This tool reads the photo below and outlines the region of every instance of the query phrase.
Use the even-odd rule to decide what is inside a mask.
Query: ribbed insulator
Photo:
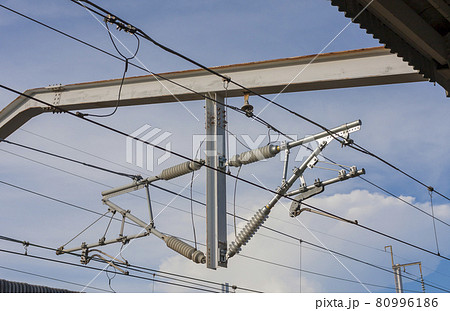
[[[245,226],[236,237],[235,241],[230,244],[227,254],[227,258],[230,258],[240,251],[240,247],[246,244],[256,232],[268,217],[269,212],[270,214],[270,209],[264,207],[257,211],[257,212],[248,222]]]
[[[273,145],[266,145],[266,146],[241,153],[240,155],[235,155],[228,161],[228,165],[238,167],[242,165],[248,164],[262,160],[274,157],[279,151],[277,146]]]
[[[172,236],[166,236],[164,239],[168,247],[196,263],[200,263],[204,264],[206,261],[206,257],[203,252],[200,251],[180,240]]]
[[[187,174],[199,169],[202,167],[203,163],[195,161],[188,161],[166,169],[164,169],[158,177],[164,180],[168,180]]]

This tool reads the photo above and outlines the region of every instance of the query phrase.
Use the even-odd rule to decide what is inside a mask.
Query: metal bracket
[[[299,215],[301,211],[301,201],[302,201],[311,197],[315,195],[319,194],[323,192],[325,188],[324,186],[320,184],[320,185],[306,191],[300,194],[293,199],[296,200],[292,202],[290,207],[289,214],[290,217],[295,217]]]
[[[357,170],[356,166],[352,166],[347,174],[346,170],[340,170],[337,177],[322,182],[319,179],[315,180],[314,184],[310,186],[306,186],[303,182],[298,190],[293,191],[287,194],[287,196],[299,195],[295,199],[291,204],[289,212],[290,217],[295,217],[299,215],[304,209],[301,208],[301,201],[307,199],[324,191],[325,186],[338,182],[342,181],[365,174],[365,169]]]

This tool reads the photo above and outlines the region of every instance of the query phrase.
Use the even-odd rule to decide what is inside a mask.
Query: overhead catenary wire
[[[41,100],[1,84],[0,85],[1,88],[36,101],[53,108],[58,111],[63,112],[80,119],[126,137],[133,139],[155,148],[172,154],[183,159],[190,161],[195,161],[192,159],[179,153],[151,143],[112,127],[101,123],[91,119],[86,118],[77,114]],[[396,241],[444,259],[450,261],[450,258],[447,257],[424,248],[402,240],[368,227],[351,221],[352,224],[365,229],[392,239]],[[255,183],[234,175],[228,174],[217,168],[206,164],[204,164],[205,167],[218,172],[237,179],[253,186],[259,188],[276,195],[280,193]],[[303,202],[304,205],[333,217],[349,223],[347,219],[329,212],[317,207]],[[293,201],[296,200],[285,195],[282,196]]]
[[[387,287],[382,285],[378,285],[367,283],[361,283],[355,280],[347,279],[326,274],[303,269],[300,271],[314,275],[325,277],[333,279],[338,279],[343,281],[377,287],[394,289],[396,288],[391,287]],[[238,253],[237,256],[248,259],[276,266],[287,269],[294,270],[299,270],[299,268],[284,264],[282,264],[268,260],[263,259]],[[425,284],[444,292],[450,292],[450,289],[443,288],[442,286],[436,284],[436,286],[426,283]],[[385,268],[371,264],[374,267],[391,274],[394,274],[390,268]],[[412,281],[421,283],[414,278],[408,277],[404,277]],[[356,260],[363,264],[368,263],[362,260]],[[349,259],[352,259],[352,256],[343,256]],[[295,238],[302,242],[305,241],[297,238]],[[338,251],[335,253],[339,255]],[[327,248],[321,247],[325,249]]]
[[[222,285],[219,283],[210,281],[198,278],[195,278],[184,275],[167,272],[159,270],[151,269],[147,268],[147,270],[157,273],[160,278],[176,281],[181,281],[181,282],[193,285],[205,287],[214,290],[218,289],[210,286],[198,283],[198,282],[211,283],[209,284]],[[115,265],[131,271],[140,272],[142,267],[137,266],[129,264],[125,265],[120,262],[111,262]],[[51,247],[41,245],[29,242],[25,242],[31,246],[51,251],[55,251],[55,249]],[[21,243],[25,243],[15,239],[3,236],[0,236],[0,240],[5,240],[10,242]],[[76,257],[80,257],[81,255],[74,253],[67,253]],[[92,258],[93,261],[99,262],[103,263],[103,261],[96,258]],[[114,275],[122,273],[119,272],[114,272]],[[186,281],[188,280],[194,280],[192,281]],[[250,289],[247,290],[251,291]]]
[[[69,0],[74,3],[75,3],[96,14],[104,18],[108,16],[114,16],[114,21],[118,27],[130,27],[134,29],[133,32],[139,35],[165,51],[177,56],[195,65],[200,68],[209,72],[219,77],[225,81],[231,83],[247,92],[252,94],[276,106],[301,119],[318,127],[327,132],[338,141],[342,143],[342,141],[326,127],[317,122],[286,107],[252,90],[224,75],[212,69],[207,67],[196,61],[166,46],[155,40],[143,31],[130,23],[111,13],[107,10],[88,0],[81,1],[95,8],[104,13],[101,13],[83,4],[77,0]],[[354,142],[348,146],[355,150],[371,156],[375,158],[399,172],[428,189],[431,188],[438,195],[450,201],[450,198],[409,174],[403,170],[357,144]]]
[[[446,226],[450,226],[448,223],[434,216],[434,214],[430,214],[411,203],[387,190],[384,188],[361,176],[359,178],[380,190],[402,202],[408,205],[422,213],[446,225]],[[128,168],[124,166],[114,162],[106,159],[73,147],[68,145],[37,134],[26,130],[21,130],[27,133],[36,136],[61,145],[68,148],[87,154],[101,160],[106,161],[109,163],[117,165],[124,168]],[[320,156],[324,157],[328,162],[329,160],[328,164],[339,166],[343,169],[348,170],[348,166],[343,165],[337,163],[331,159],[323,155]],[[46,165],[38,161],[30,159],[20,155],[1,149],[0,151],[6,152],[37,163],[44,165]],[[161,187],[154,184],[153,186],[158,189],[162,190],[167,191],[166,189]],[[310,147],[306,146],[302,146],[311,151],[313,150]],[[235,201],[233,204],[233,210],[235,207]],[[132,169],[134,172],[140,172],[136,170]],[[195,202],[201,204],[203,202]],[[50,166],[48,166],[54,168],[56,167]],[[203,195],[205,193],[199,193]],[[65,172],[71,174],[71,173],[64,171]],[[82,176],[76,175],[78,177]],[[239,174],[236,175],[239,176]],[[177,194],[173,193],[175,195]]]
[[[388,166],[404,175],[410,179],[421,185],[427,189],[437,194],[443,198],[449,201],[450,201],[449,197],[436,190],[435,188],[431,186],[426,184],[393,164],[392,164],[386,160],[375,154],[371,152],[365,148],[361,146],[354,142],[354,146],[350,146],[354,149],[370,156],[373,157],[382,162]]]
[[[447,226],[450,226],[450,224],[441,219],[438,218],[434,216],[434,213],[431,214],[425,211],[413,204],[405,200],[373,182],[366,178],[361,176],[358,176],[358,178],[373,186],[389,195],[406,204],[417,210],[422,213],[430,217],[434,220],[438,221]],[[336,163],[336,162],[329,158],[323,155],[319,155],[329,161],[328,165],[329,164],[338,166],[341,168],[347,171],[349,167],[341,164]],[[304,147],[312,151],[311,147],[306,146],[302,146]]]
[[[37,161],[23,156],[0,149],[0,150],[8,153],[28,160],[62,172],[94,183],[106,187],[113,187],[108,185],[80,175]],[[153,184],[153,187],[170,194],[178,196],[193,203],[198,204],[202,206],[206,206],[205,203],[188,197],[165,188]],[[6,185],[14,187],[20,190],[28,192],[35,195],[40,195],[46,198],[50,199],[53,197],[46,196],[31,190],[8,183],[5,182]],[[182,212],[189,213],[186,211],[170,205],[168,207]],[[72,204],[55,198],[56,201],[67,205],[72,206]],[[133,193],[128,194],[145,200],[146,198]],[[153,200],[153,202],[159,204],[163,206],[167,206],[167,204]],[[86,209],[85,211],[89,212],[93,212],[103,217],[100,213],[96,212]],[[233,216],[234,219],[236,219],[235,215],[228,212],[227,213],[228,216]],[[134,226],[139,226],[132,222],[126,222]],[[205,216],[194,214],[196,216],[205,218]],[[118,219],[114,218],[115,221],[121,221]],[[349,242],[359,244],[350,240]],[[317,231],[316,229],[311,231]],[[332,236],[335,238],[339,239],[339,238]],[[323,234],[323,232],[318,232]]]
[[[231,78],[223,76],[223,75],[189,58],[184,55],[173,50],[161,44],[146,34],[141,30],[133,26],[134,30],[134,33],[137,33],[154,44],[168,52],[178,56],[194,64],[199,67],[212,73],[220,77],[228,83],[232,83],[253,94],[258,96],[302,119],[311,123],[321,128],[329,133],[338,140],[333,133],[330,132],[330,130],[316,122],[304,116],[299,114],[294,111],[283,106],[261,95],[256,93],[242,85],[231,80]],[[356,143],[357,148],[351,145],[350,147],[358,151],[365,153],[374,157],[393,168],[402,173],[408,177],[421,184],[429,189],[434,189],[431,187],[426,185],[397,167],[391,164],[385,160],[370,152],[358,145]],[[110,17],[110,13],[106,10],[98,6],[90,1],[82,1],[91,5],[105,13]],[[132,25],[119,18],[117,19],[129,27]],[[92,11],[93,12],[100,15],[106,19],[107,17],[98,12]],[[376,230],[371,230],[371,231],[379,234],[380,232]],[[449,199],[438,192],[437,193],[445,198]],[[366,227],[356,223],[356,225],[366,228]],[[80,5],[80,1],[71,1],[76,2]],[[113,22],[115,22],[117,18],[115,16]],[[439,250],[437,255],[440,256]],[[87,8],[84,4],[83,7]],[[120,26],[116,21],[116,24]],[[412,243],[407,243],[410,245]]]
[[[302,241],[303,243],[328,251],[326,252],[331,252],[344,257],[354,260],[358,262],[370,265],[370,266],[380,268],[378,266],[356,259],[353,257],[322,247],[315,244],[298,238],[281,232],[281,231],[270,228],[266,226],[262,226],[265,228],[269,230],[285,236],[294,239],[298,241]],[[389,273],[393,273],[389,269],[385,269],[381,268],[383,270]],[[243,220],[248,220],[244,218],[242,218],[244,217],[236,216],[239,218]]]
[[[124,169],[134,171],[132,172],[138,173],[136,176],[143,174],[145,170],[137,170],[136,167],[129,167],[124,165],[120,163],[115,162],[105,158],[75,147],[57,140],[39,134],[20,128],[19,130],[31,135],[35,136],[40,138],[76,151],[89,156],[109,163],[115,165]],[[69,174],[75,175],[74,174],[43,163],[23,156],[0,148],[0,151],[8,153],[28,160],[39,164],[59,170]],[[183,188],[183,187],[169,180],[167,183]],[[194,190],[194,192],[204,195],[204,193]],[[75,176],[83,178],[82,176],[76,175]],[[105,185],[108,187],[113,187],[109,186]]]
[[[450,224],[443,220],[434,216],[433,214],[430,214],[415,205],[396,195],[382,187],[376,184],[364,177],[360,176],[358,176],[359,178],[380,190],[395,198],[404,203],[408,205],[422,213],[443,224],[447,226],[450,226]]]
[[[240,254],[238,254],[238,256],[271,265],[278,267],[292,270],[304,273],[313,275],[332,279],[342,281],[358,284],[360,284],[360,282],[353,280],[340,277],[336,276],[333,276],[318,272],[316,272],[304,269],[286,265],[281,264],[271,261],[258,258],[251,256]],[[393,287],[385,286],[377,284],[362,282],[363,285],[374,287],[387,289],[391,289],[395,290],[395,288]],[[410,291],[413,292],[415,291]]]
[[[64,156],[37,148],[14,142],[4,139],[0,139],[0,142],[4,142],[15,146],[30,150],[50,156],[54,157],[67,161],[75,163],[95,169],[121,176],[130,178],[134,180],[136,179],[140,179],[140,176],[120,172],[109,169],[95,165],[87,163],[68,157]]]
[[[115,58],[119,60],[124,60],[115,55],[106,51],[86,42],[68,34],[57,29],[30,17],[17,11],[0,4],[0,8],[1,7],[14,13],[36,23],[58,33],[76,41],[83,44],[87,46],[95,49],[105,54]],[[135,64],[129,63],[136,67],[160,78],[176,84],[181,87],[186,89],[211,100],[215,101],[215,100],[204,95],[196,92],[193,90],[189,89],[184,86],[180,85],[173,81],[150,71],[147,69]],[[443,195],[443,194],[438,192],[434,189],[435,192],[439,195],[444,197],[447,199],[449,198]],[[243,113],[238,108],[234,107],[228,107],[237,111]],[[272,128],[268,125],[269,129]],[[422,185],[426,185],[422,183]]]
[[[153,185],[153,187],[157,188],[163,191],[167,192],[171,194],[176,195],[182,198],[203,206],[207,206],[206,205],[205,203],[185,196],[159,186]],[[104,186],[109,187],[108,185],[94,181],[94,180],[78,175],[75,175],[76,176],[98,184],[100,184]],[[6,184],[17,188],[21,190],[27,191],[33,193],[31,194],[36,194],[41,195],[38,193],[34,192],[27,189],[6,183]],[[231,213],[227,212],[228,217],[229,216],[233,216],[233,220],[234,219],[238,218],[245,221],[249,220]],[[264,226],[263,227],[279,234],[284,234],[280,231],[271,229],[271,228]],[[63,203],[72,206],[72,204],[56,199],[57,202]],[[286,235],[287,237],[292,238],[296,240],[301,241],[301,240],[292,236],[288,235]],[[64,173],[74,174],[63,170]],[[48,196],[43,195],[44,197],[49,198]],[[54,168],[53,166],[45,165]],[[132,225],[136,225],[137,224],[131,223]],[[350,242],[355,243],[357,242],[350,241]],[[37,161],[33,160],[31,161],[35,162]],[[114,220],[121,221],[117,219],[116,219]],[[38,162],[40,164],[44,164],[39,162]],[[163,205],[165,204],[161,203],[159,203]],[[87,211],[91,211],[86,209],[85,209]],[[96,213],[100,215],[102,214],[98,213]],[[130,195],[134,195],[136,194],[132,194]],[[19,156],[22,157],[24,156]],[[27,159],[30,160],[32,159]],[[175,207],[170,207],[173,208]]]
[[[266,260],[250,256],[239,254],[241,257],[261,262],[265,264],[269,264],[277,266],[282,268],[294,270],[299,270],[306,273],[327,278],[354,283],[359,283],[356,281],[326,274],[298,268],[273,262],[269,260]],[[155,269],[149,269],[144,267],[140,267],[131,265],[124,266],[124,267],[131,271],[144,272],[140,270],[147,270],[146,274],[154,274]],[[377,287],[382,288],[393,289],[395,288],[374,284],[365,283],[365,285]],[[260,292],[253,290],[247,288],[236,286],[238,289],[251,292]],[[4,239],[8,240],[12,242],[21,243],[20,241],[13,239],[9,239],[6,237],[0,236],[0,239]],[[30,243],[30,245],[41,248],[50,249],[52,248],[47,247],[37,244]],[[221,283],[215,282],[207,282],[217,285],[221,285]],[[121,263],[115,263],[119,266],[123,266]],[[196,279],[199,281],[203,281],[202,279]],[[214,289],[214,288],[209,286],[209,288]],[[116,272],[113,274],[115,275],[118,273]],[[71,255],[77,255],[76,253]],[[204,287],[206,285],[200,285]],[[174,280],[181,281],[176,279]]]
[[[262,228],[264,228],[268,230],[281,235],[295,240],[322,250],[327,252],[327,253],[331,252],[332,253],[343,257],[375,268],[380,269],[384,271],[392,274],[393,272],[389,269],[383,268],[374,264],[372,264],[366,261],[358,259],[354,257],[347,255],[344,254],[340,252],[332,250],[316,244],[307,241],[291,235],[289,234],[284,233],[279,230],[274,229],[264,225],[262,225]],[[236,217],[245,221],[249,221],[246,218],[236,215]],[[53,248],[46,247],[48,248],[46,249],[53,250]],[[21,241],[15,240],[17,242],[24,243]],[[226,213],[230,215],[232,214],[228,213]],[[29,244],[35,246],[37,245]],[[72,254],[74,253],[70,253],[68,254]],[[89,211],[91,210],[86,210]],[[93,212],[95,211],[90,211]]]
[[[139,51],[140,46],[140,42],[139,37],[137,37],[134,33],[134,37],[135,37],[137,41],[137,45],[135,53],[130,57],[128,57],[121,53],[117,46],[116,45],[112,36],[107,22],[105,21],[106,28],[111,41],[115,49],[118,53],[123,59],[125,63],[123,72],[118,92],[117,101],[113,111],[107,114],[91,114],[93,113],[86,114],[85,112],[84,116],[105,117],[109,117],[115,114],[117,111],[120,104],[121,95],[122,89],[127,71],[128,71],[129,61],[135,58]]]
[[[99,271],[103,271],[103,269],[74,263],[66,261],[58,260],[46,257],[34,255],[26,254],[28,255],[14,251],[4,249],[0,249],[0,252],[7,253],[20,256],[25,256],[31,258],[38,259],[55,263],[79,267],[86,269],[94,270]],[[125,277],[129,277],[148,281],[152,281],[173,286],[181,287],[194,290],[208,292],[220,292],[219,290],[215,291],[204,288],[177,283],[162,280],[158,279],[153,280],[153,279],[133,274],[122,274],[119,272],[113,272],[111,273],[119,274]]]

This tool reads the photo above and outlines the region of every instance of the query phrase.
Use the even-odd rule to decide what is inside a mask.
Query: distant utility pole
[[[422,271],[421,264],[421,262],[416,262],[404,264],[394,264],[393,252],[392,247],[390,244],[389,246],[385,246],[385,252],[387,248],[390,248],[392,267],[394,274],[395,281],[396,293],[404,293],[403,289],[401,269],[405,272],[405,267],[408,266],[415,265],[419,265],[421,282],[422,288],[422,290],[425,294],[425,289]]]

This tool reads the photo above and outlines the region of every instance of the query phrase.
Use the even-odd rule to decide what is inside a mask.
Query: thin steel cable
[[[203,204],[205,203],[200,203]],[[246,219],[246,221],[247,221],[247,220]],[[264,226],[263,225],[263,227],[264,227]],[[434,253],[433,252],[433,254],[434,254]],[[442,257],[442,256],[441,255],[441,257]]]
[[[134,265],[130,265],[127,261],[125,264],[121,262],[110,262],[116,265],[133,271],[150,274],[149,273],[141,270],[147,270],[159,273],[160,274],[165,274],[169,275],[193,280],[217,285],[221,285],[221,283],[213,282],[197,278],[194,278],[183,275],[172,273],[162,271],[158,270],[141,267]],[[171,280],[180,281],[188,284],[197,285],[208,288],[213,290],[217,290],[217,288],[184,280],[182,280],[172,277],[160,275],[160,277]],[[52,251],[55,251],[55,249],[50,247],[43,246],[38,244],[31,243],[27,242],[32,246]],[[14,239],[2,236],[0,236],[0,239],[5,240],[12,242],[19,243],[24,243]],[[92,260],[103,263],[103,261],[97,258],[92,258]],[[81,255],[74,253],[66,253],[75,256],[80,257]],[[248,289],[249,292],[253,290]]]
[[[365,264],[389,273],[394,274],[389,268],[384,268],[355,258],[332,250],[328,250],[338,255],[349,259],[354,260],[362,264]],[[249,256],[238,254],[240,256],[247,258],[264,262],[282,267],[297,270],[299,268],[283,265],[266,260],[256,258]],[[120,267],[133,267],[140,268],[146,270],[151,271],[162,272],[157,270],[131,265],[124,265],[120,262],[114,262],[114,264]],[[0,239],[6,240],[12,242],[23,244],[24,242],[13,238],[5,237],[0,235]],[[43,246],[38,244],[27,242],[31,246],[42,248],[54,251],[54,249],[50,247]],[[321,246],[317,246],[313,243],[311,243],[295,237],[291,237],[298,241],[309,245],[313,245],[319,248],[326,249]],[[440,290],[450,292],[450,290],[428,284],[430,286]],[[75,256],[80,256],[80,255],[73,253],[67,253]],[[223,283],[209,282],[220,285]],[[192,241],[186,239],[182,239],[191,243]],[[358,282],[353,280],[349,280],[351,282],[358,283]],[[414,280],[414,278],[405,277],[409,279]],[[313,272],[309,271],[309,273],[318,274]],[[324,274],[323,274],[323,276],[329,276]],[[242,286],[238,288],[243,289]],[[251,291],[250,288],[246,290]],[[306,272],[308,270],[302,270]],[[330,277],[334,278],[333,276]]]
[[[107,226],[103,236],[102,239],[105,239],[106,237],[106,235],[110,227],[110,226],[115,214],[114,212],[111,212],[111,216],[110,218]],[[123,218],[124,218],[126,217],[122,215]],[[107,214],[109,211],[108,209]],[[123,220],[125,219],[121,219]]]
[[[111,278],[108,273],[108,271],[109,273],[108,268],[112,266],[109,263],[107,267],[104,271],[108,280],[108,285],[112,292],[115,293],[117,292],[112,288],[111,284],[112,280],[116,277],[117,271],[117,270],[113,265],[112,267],[114,270],[113,276]]]
[[[299,270],[299,271],[315,275],[338,280],[354,283],[356,283],[356,281],[338,277],[326,274],[300,269],[286,265],[284,265],[267,260],[262,259],[250,256],[238,254],[242,257],[257,261],[262,262],[266,264],[270,264],[289,269],[294,270]],[[236,286],[236,288],[238,288],[242,290],[258,292],[256,291]],[[368,285],[378,287],[384,287],[384,286],[372,284],[366,284]],[[129,265],[131,266],[127,266],[127,268],[132,267],[130,270],[135,271],[140,271],[136,269],[133,270],[133,265]],[[116,265],[121,267],[121,263],[113,263]],[[220,283],[214,282],[215,284],[220,285],[222,284]],[[150,274],[154,275],[154,273],[148,273],[146,274]],[[114,272],[115,275],[118,272]],[[36,246],[36,244],[33,245]],[[200,285],[203,286],[205,285]]]
[[[81,43],[91,47],[97,50],[105,53],[120,60],[123,60],[118,57],[112,54],[83,41],[56,29],[36,20],[25,15],[0,4],[1,7],[30,20],[39,24],[45,27],[77,41]],[[270,103],[276,104],[279,107],[286,110],[291,113],[329,132],[328,129],[313,121],[305,117],[300,115],[289,109],[261,95],[256,93],[253,90],[245,89],[266,100]],[[180,86],[175,82],[151,72],[146,69],[133,64],[133,65],[142,69],[160,78],[176,84]],[[403,174],[424,186],[428,187],[427,185],[421,182],[410,175],[403,171],[398,170]],[[449,197],[436,190],[433,191],[438,194],[438,195],[450,201]],[[271,126],[267,123],[266,125],[286,137],[289,137],[277,129]],[[395,166],[385,161],[380,158],[376,157],[383,162],[394,168]],[[82,5],[74,0],[69,0],[88,9],[94,12],[93,10]],[[236,111],[243,113],[239,108],[235,107],[229,107]],[[206,96],[197,92],[189,90],[205,98],[208,98]],[[356,150],[363,152],[363,149],[354,148],[354,146],[349,146]],[[95,13],[100,15],[103,17],[105,16],[100,14],[102,13],[96,12]],[[261,118],[254,116],[258,120]],[[215,101],[210,98],[207,99]],[[334,136],[331,132],[329,133]],[[224,79],[227,81],[229,79]],[[235,82],[230,80],[230,82]],[[182,87],[187,88],[183,86]]]
[[[269,230],[285,236],[288,237],[289,237],[298,241],[301,241],[309,245],[311,245],[320,249],[320,248],[324,248],[309,242],[301,240],[297,238],[281,232],[277,230],[264,226],[261,226]],[[379,268],[379,267],[366,262],[361,261],[354,258],[332,250],[328,250],[330,251],[344,257],[349,258],[356,261],[371,265],[371,266]],[[237,216],[239,218],[243,220],[248,221],[245,218]],[[23,243],[22,241],[18,241],[19,243]],[[390,272],[392,271],[388,270],[386,271]]]
[[[233,198],[233,221],[235,238],[237,237],[237,233],[236,218],[236,201],[237,187],[238,179],[235,179],[234,189]],[[242,166],[241,165],[238,169],[236,176],[239,176]]]
[[[402,241],[400,242],[408,245],[419,249],[446,259],[446,257],[439,254],[439,255],[436,254],[430,251],[420,247],[412,244],[393,237],[391,237],[391,238],[397,241]],[[384,236],[390,237],[389,235],[383,233],[375,230],[374,229],[370,229],[371,232],[372,230],[375,234],[376,233],[380,234]],[[304,204],[304,205],[317,209],[317,208],[303,202]],[[368,227],[363,226],[359,224],[354,224],[364,228],[369,229]],[[345,219],[344,218],[337,216],[336,217],[343,219]],[[266,189],[269,191],[272,192],[270,189]],[[239,177],[237,178],[241,180]],[[260,186],[258,185],[258,187],[262,187]],[[243,181],[247,182],[246,180]],[[326,212],[326,213],[330,214],[327,212]],[[231,176],[233,176],[232,174]],[[250,181],[249,183],[251,183]],[[263,188],[265,189],[267,188]]]
[[[111,186],[101,183],[95,181],[91,179],[63,170],[53,167],[55,166],[48,165],[38,161],[21,156],[11,152],[0,149],[0,150],[20,157],[48,167],[53,168],[58,170],[87,180],[101,185],[107,187],[111,187]],[[417,207],[395,195],[383,188],[360,176],[363,180],[385,192],[403,202],[424,213],[430,216],[432,216]],[[329,161],[333,161],[334,163],[330,162],[330,164],[339,166],[344,169],[348,166],[337,164],[332,160],[322,155],[325,158]],[[338,239],[344,240],[349,242],[367,247],[369,246],[359,243],[353,241],[349,241],[341,238]],[[159,189],[170,193],[170,190],[154,185],[152,185]],[[205,203],[195,200],[190,201],[205,206]],[[318,232],[322,234],[327,234],[316,230],[312,230]],[[302,146],[310,150],[312,149],[306,146]],[[443,222],[445,225],[446,223],[439,219],[436,220]],[[65,145],[64,146],[72,148],[71,146]],[[177,195],[173,191],[172,194]],[[185,197],[181,195],[185,199],[189,199]],[[102,159],[104,158],[96,157]],[[130,195],[135,195],[134,193]],[[163,203],[158,203],[163,205]],[[30,132],[28,133],[35,134]],[[182,209],[181,211],[185,212]],[[333,236],[334,238],[338,237]],[[383,250],[379,250],[383,252]],[[74,149],[77,150],[79,149]],[[110,162],[113,163],[115,162]]]
[[[111,127],[93,120],[85,118],[76,114],[36,98],[0,84],[0,87],[12,92],[34,100],[54,108],[59,111],[67,113],[72,116],[74,116],[103,128],[124,136],[129,137],[145,144],[152,146],[157,149],[166,151],[179,157],[191,161],[195,161],[188,157],[179,153],[169,150],[157,145],[148,142]],[[444,259],[450,261],[450,258],[436,253],[424,248],[382,232],[378,230],[353,222],[349,222],[347,219],[324,210],[315,206],[302,202],[304,205],[338,219],[352,224],[388,238],[430,254]],[[226,175],[240,180],[255,187],[259,188],[277,195],[280,193],[255,183],[230,174]],[[205,167],[224,174],[226,173],[217,168],[204,164]],[[284,195],[282,196],[293,201],[296,200]]]
[[[342,141],[335,136],[329,129],[311,119],[304,116],[250,89],[241,84],[234,81],[229,77],[225,76],[214,70],[205,66],[190,58],[160,43],[152,38],[139,28],[136,28],[136,33],[162,49],[187,61],[221,78],[229,83],[231,83],[248,92],[259,97],[268,102],[322,129],[330,134],[337,140],[342,143]],[[430,186],[426,184],[392,164],[357,144],[353,143],[355,145],[348,145],[353,149],[371,156],[377,159],[411,179],[429,189]],[[90,1],[82,1],[109,15],[116,16],[103,8]],[[435,190],[434,191],[440,196],[450,201],[450,198]],[[118,20],[126,25],[132,25],[121,18],[116,18]],[[373,0],[363,8],[358,15],[362,13],[373,1]],[[71,0],[71,1],[83,6],[87,9],[89,9],[88,7],[79,3],[79,1]],[[94,10],[91,11],[105,18],[106,16]]]
[[[197,242],[197,238],[196,233],[194,216],[193,203],[193,187],[195,171],[193,171],[191,175],[190,186],[190,208],[191,222],[192,226],[193,234],[195,249],[198,249]],[[197,159],[202,146],[206,139],[207,138],[203,139],[196,151],[194,158]],[[159,189],[163,189],[165,188],[159,187]]]
[[[192,172],[191,176],[190,187],[190,199],[191,197],[190,204],[190,208],[191,222],[192,226],[193,234],[195,249],[198,249],[197,242],[196,232],[195,225],[194,217],[193,204],[193,199],[192,201],[193,195],[193,191],[194,173],[196,172]]]
[[[120,104],[121,95],[122,89],[124,82],[125,77],[128,70],[129,61],[135,58],[137,55],[139,51],[140,46],[140,42],[139,37],[138,37],[134,34],[135,39],[136,38],[137,42],[137,46],[135,52],[131,57],[127,57],[121,53],[121,52],[116,45],[114,40],[111,34],[108,24],[109,23],[105,21],[106,28],[110,39],[115,49],[118,53],[123,59],[125,64],[119,88],[116,106],[115,107],[112,112],[111,112],[107,114],[84,114],[84,116],[105,117],[109,117],[115,114],[117,111]]]
[[[106,168],[91,164],[87,163],[71,158],[60,155],[40,149],[7,140],[3,139],[0,139],[0,142],[4,142],[18,147],[30,150],[50,156],[58,158],[67,161],[75,163],[95,169],[110,173],[124,177],[127,177],[133,179],[139,179],[139,176],[120,172],[112,170]]]
[[[48,29],[56,32],[64,36],[96,50],[104,54],[124,62],[123,59],[109,52],[95,46],[83,40],[77,38],[64,32],[28,16],[10,8],[0,4],[0,7],[40,25]],[[224,105],[224,104],[210,97],[205,94],[198,92],[194,90],[168,78],[160,74],[153,72],[150,70],[139,65],[129,62],[129,64],[143,71],[148,73],[153,76],[158,80],[163,80],[172,84],[195,94],[201,98],[210,100],[220,105]],[[262,119],[256,116],[252,116],[253,119],[258,122],[265,126],[270,127],[282,135],[286,136],[280,131]],[[230,109],[243,115],[246,113],[237,107],[231,106],[224,106]]]
[[[302,240],[299,240],[299,284],[300,294],[302,291]]]
[[[103,271],[103,269],[85,265],[77,264],[65,261],[58,260],[46,257],[33,255],[27,255],[17,252],[4,249],[0,249],[0,252],[7,253],[20,256],[25,256],[29,258],[38,259],[55,263],[68,265],[98,271]],[[154,281],[157,282],[173,286],[176,286],[200,291],[211,292],[221,292],[219,291],[214,291],[198,287],[190,286],[182,284],[155,279]],[[123,274],[115,272],[117,274],[121,274],[122,276],[140,279],[149,281],[153,281],[152,279],[145,277],[137,275],[129,274]]]
[[[30,193],[56,202],[62,204],[85,211],[86,212],[92,213],[100,216],[103,217],[103,214],[100,213],[95,211],[75,204],[59,199],[50,196],[22,187],[13,184],[0,180],[0,183],[16,189]],[[136,224],[135,223],[126,221],[126,223],[137,227],[141,227]],[[115,221],[121,221],[120,219],[114,218]]]
[[[450,224],[438,218],[437,218],[423,210],[411,203],[403,199],[382,187],[369,180],[368,179],[361,176],[358,176],[359,178],[375,187],[389,195],[406,204],[412,207],[422,213],[448,226],[450,226]],[[338,166],[347,171],[350,166],[342,165],[337,163],[328,157],[324,156],[325,155],[320,154],[320,156],[327,160],[329,164]],[[302,145],[302,148],[303,147],[311,151],[313,151],[313,149],[307,146]]]
[[[176,281],[179,281],[193,285],[197,285],[208,288],[214,290],[218,290],[215,287],[207,285],[196,283],[194,282],[201,282],[206,283],[212,285],[217,285],[221,287],[222,283],[188,276],[149,268],[136,265],[129,264],[128,261],[124,260],[125,264],[123,262],[113,261],[111,262],[116,266],[125,268],[129,270],[138,272],[146,274],[153,274],[157,273],[160,277]],[[55,251],[55,249],[50,247],[45,246],[38,244],[26,242],[31,246],[44,249],[51,251]],[[3,236],[0,235],[0,240],[5,240],[11,242],[23,244],[23,241]],[[243,287],[239,287],[240,289],[251,292],[260,292],[255,290]],[[66,253],[73,256],[80,257],[81,255],[74,253]],[[93,261],[104,262],[97,258],[92,258]],[[181,278],[186,279],[191,281],[182,280],[178,279]]]
[[[71,239],[69,241],[62,245],[62,247],[64,247],[68,244],[74,240],[79,236],[82,234],[96,223],[108,213],[110,211],[107,211],[98,218],[92,223],[89,225],[79,233],[76,235]]]
[[[450,226],[450,224],[436,217],[432,214],[430,214],[411,203],[403,199],[389,191],[380,186],[361,176],[359,176],[359,178],[375,187],[384,192],[395,198],[404,203],[412,207],[422,213],[438,221],[447,226]]]
[[[237,254],[238,256],[249,259],[257,261],[279,267],[296,271],[300,271],[304,273],[310,274],[323,277],[347,282],[351,283],[360,284],[360,282],[353,280],[339,277],[325,274],[323,273],[311,271],[310,270],[300,269],[296,267],[286,265],[277,263],[272,261],[262,259],[246,255],[241,254]],[[368,286],[389,289],[396,289],[392,287],[375,284],[370,283],[362,282],[365,286]]]
[[[433,189],[432,191],[434,192],[443,198],[448,199],[446,200],[450,201],[450,198],[436,190],[431,186],[427,185],[423,182],[418,179],[407,173],[403,170],[392,164],[386,160],[385,160],[379,156],[371,152],[365,148],[361,146],[356,143],[353,143],[354,146],[349,146],[355,150],[356,150],[375,158],[388,166],[404,175],[410,179],[421,185],[427,189]]]
[[[435,240],[436,244],[437,251],[438,255],[440,253],[439,248],[439,246],[437,234],[435,221],[434,214],[433,200],[432,193],[433,195],[433,190],[434,189],[430,188],[428,190],[430,198],[430,204],[433,217],[433,224]]]
[[[57,32],[63,35],[68,37],[97,50],[107,54],[120,60],[122,60],[121,59],[110,53],[96,47],[76,38],[56,29],[36,20],[25,15],[21,13],[11,9],[5,6],[0,4],[0,7],[4,7],[3,8],[21,16],[41,25],[49,29]],[[445,196],[441,193],[435,190],[434,190],[437,194],[449,200],[450,200],[449,198]],[[418,182],[425,186],[427,186],[425,184],[420,182],[421,181],[415,180]],[[415,179],[413,177],[407,174],[407,176],[413,179]],[[149,71],[144,68],[140,68],[147,71],[148,72]],[[78,4],[77,1],[71,1]],[[164,77],[159,77],[162,78]]]

